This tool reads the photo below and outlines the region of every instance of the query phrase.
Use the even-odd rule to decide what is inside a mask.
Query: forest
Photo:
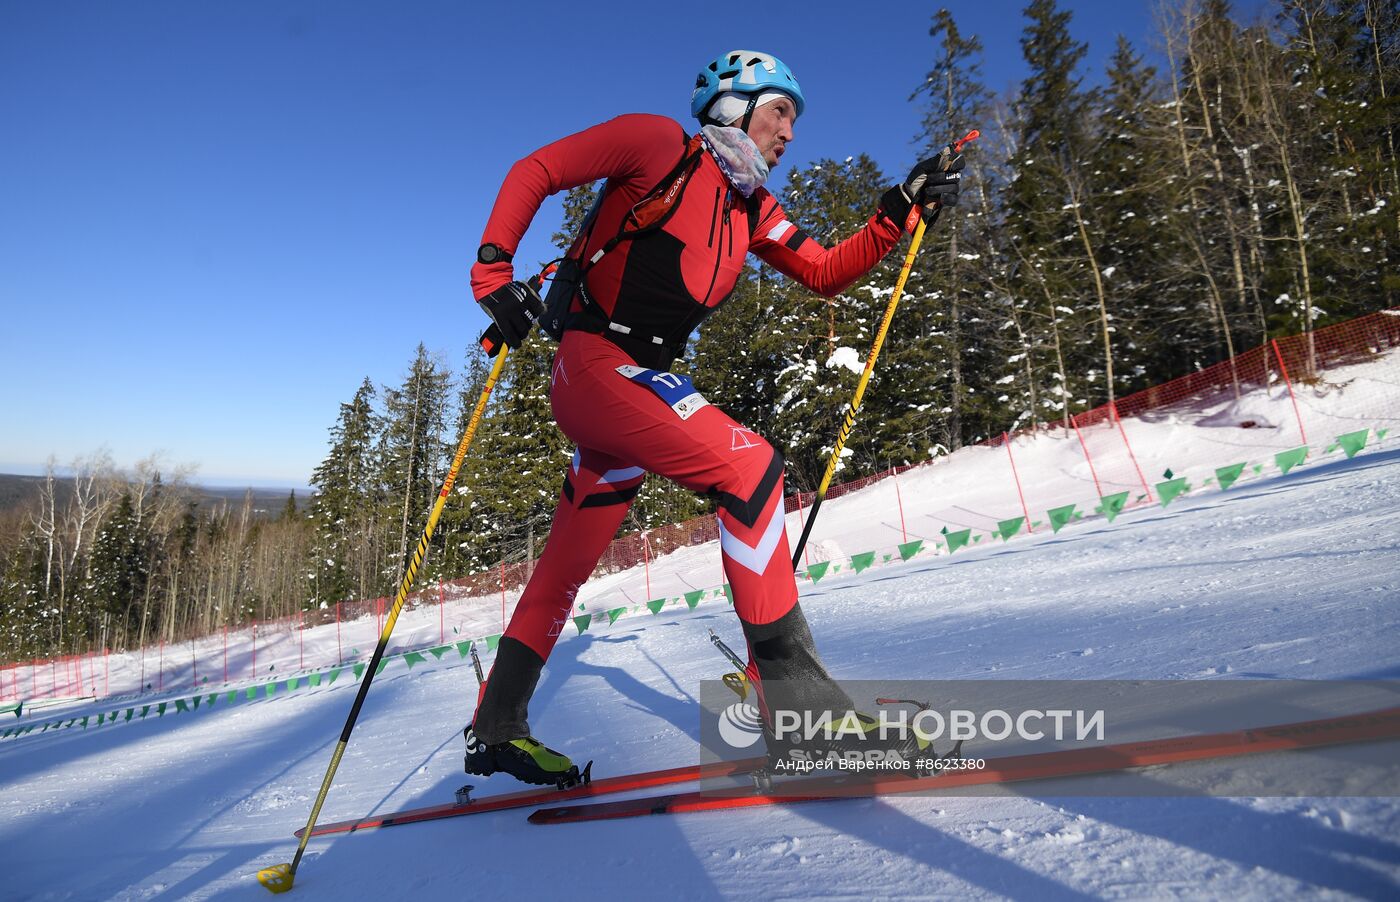
[[[1028,74],[1015,91],[998,97],[982,84],[982,44],[945,9],[930,16],[926,80],[909,87],[909,131],[927,157],[975,123],[985,134],[968,152],[962,199],[929,228],[836,481],[938,457],[1006,431],[1033,429],[1230,357],[1266,341],[1396,306],[1400,282],[1394,253],[1400,219],[1395,92],[1400,82],[1400,6],[1389,0],[1276,0],[1260,22],[1243,22],[1225,0],[1179,0],[1163,7],[1152,54],[1120,39],[1105,72],[1086,72],[1070,14],[1053,0],[1031,0],[1023,12],[1022,50]],[[315,494],[271,510],[198,498],[189,473],[170,470],[154,457],[122,471],[102,452],[51,467],[36,496],[0,512],[0,660],[8,662],[182,639],[244,622],[394,593],[484,381],[490,361],[471,343],[454,362],[416,348],[396,385],[350,384],[338,411],[327,411],[328,453],[309,479]],[[707,398],[784,450],[789,492],[816,488],[903,259],[902,247],[839,297],[824,299],[763,266],[753,264],[725,305],[703,325],[676,370],[688,373]],[[539,555],[572,448],[551,422],[547,392],[553,344],[538,332],[510,359],[440,525],[419,586]],[[861,156],[813,163],[767,185],[801,229],[829,246],[862,227],[883,191],[902,177]],[[710,503],[662,480],[650,479],[621,529],[628,533],[704,514]],[[599,185],[570,191],[554,243],[566,248]]]

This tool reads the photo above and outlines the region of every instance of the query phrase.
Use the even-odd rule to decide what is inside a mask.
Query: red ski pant
[[[522,641],[546,660],[571,613],[578,588],[587,580],[612,539],[649,471],[717,500],[723,565],[738,616],[750,624],[768,624],[792,610],[798,597],[784,522],[782,457],[770,444],[715,407],[705,404],[685,418],[671,406],[686,390],[675,391],[675,376],[640,371],[624,352],[601,336],[572,330],[566,334],[557,353],[551,379],[551,401],[557,424],[578,447],[565,479],[547,543],[504,635]],[[651,386],[672,391],[669,400]],[[691,397],[690,406],[704,403]]]

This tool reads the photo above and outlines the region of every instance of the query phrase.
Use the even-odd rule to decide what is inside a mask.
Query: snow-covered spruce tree
[[[1075,229],[1064,174],[1081,158],[1085,145],[1087,99],[1076,71],[1087,46],[1074,40],[1068,29],[1071,14],[1058,8],[1054,0],[1033,0],[1025,11],[1028,22],[1020,42],[1029,71],[1014,102],[1012,127],[1016,133],[1015,155],[1010,161],[1013,176],[1002,197],[1005,214],[1005,243],[1016,267],[1009,286],[1017,302],[1022,304],[1026,329],[1038,334],[1032,361],[1039,409],[1031,413],[1033,421],[1068,419],[1078,386],[1075,376],[1084,371],[1082,348],[1093,339],[1091,314],[1081,299],[1082,272],[1076,273]]]
[[[898,367],[903,409],[895,412],[903,442],[885,452],[894,462],[915,461],[984,437],[986,415],[978,411],[990,396],[979,375],[992,368],[996,347],[995,312],[989,312],[987,234],[994,218],[970,190],[959,207],[945,210],[928,233],[916,264],[908,298],[901,303],[895,333],[902,338],[919,337],[907,353],[891,361]],[[923,103],[921,128],[915,141],[919,157],[931,157],[972,129],[990,128],[990,102],[980,74],[981,43],[975,35],[964,35],[948,10],[937,11],[929,31],[935,50],[926,79],[910,97]],[[968,146],[964,176],[968,188],[983,190],[992,172],[985,142]],[[998,423],[1005,418],[998,412],[991,414]]]
[[[32,522],[26,522],[0,576],[0,661],[11,663],[48,655],[56,645],[58,627],[54,621],[59,611],[48,602],[44,589],[46,566],[46,543]]]
[[[369,597],[376,593],[379,531],[376,527],[382,503],[374,445],[380,430],[380,418],[374,408],[377,391],[366,377],[350,402],[342,405],[336,423],[330,429],[331,448],[310,479],[315,490],[308,513],[315,529],[311,565],[313,598],[324,604]]]
[[[81,591],[87,610],[98,620],[103,613],[128,626],[135,626],[146,607],[141,602],[147,598],[148,581],[151,575],[147,565],[150,537],[147,526],[140,524],[130,490],[122,492],[114,509],[103,521],[90,555],[90,574]]]
[[[386,555],[381,564],[381,592],[389,595],[396,589],[445,477],[450,450],[445,433],[451,399],[452,373],[431,356],[421,343],[400,387],[383,389],[384,409],[378,445],[379,479],[384,501],[382,520],[387,528]],[[426,582],[435,567],[431,561],[419,578]]]
[[[1400,279],[1393,277],[1387,286],[1385,274],[1396,272],[1391,262],[1400,215],[1396,208],[1395,123],[1397,109],[1394,95],[1400,76],[1400,60],[1395,51],[1400,32],[1400,12],[1393,3],[1328,0],[1281,0],[1279,18],[1284,34],[1282,57],[1290,82],[1278,92],[1287,98],[1275,106],[1296,135],[1291,159],[1315,177],[1298,179],[1296,186],[1313,252],[1309,259],[1317,324],[1346,319],[1392,304]]]

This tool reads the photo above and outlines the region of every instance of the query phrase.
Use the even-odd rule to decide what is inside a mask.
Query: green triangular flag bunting
[[[1110,523],[1124,508],[1128,499],[1128,492],[1124,491],[1111,495],[1102,497],[1097,511],[1103,514]]]
[[[588,628],[592,619],[592,614],[585,614],[573,618],[573,621],[579,634],[584,633]]]
[[[1052,527],[1052,531],[1056,533],[1071,520],[1075,512],[1076,505],[1071,504],[1046,511]]]
[[[175,703],[177,712],[184,712],[188,713],[190,709],[184,699],[177,699]]]
[[[167,703],[162,702],[157,705],[157,716],[163,716],[167,709]]]
[[[1337,436],[1337,442],[1349,459],[1365,447],[1369,431],[1365,429]]]
[[[1238,479],[1242,474],[1246,464],[1242,462],[1238,464],[1219,468],[1215,471],[1216,477],[1222,490],[1228,490]]]
[[[269,683],[264,685],[264,692],[265,696],[270,697],[276,693],[277,689],[277,683]]]
[[[429,648],[429,653],[433,654],[435,659],[440,661],[442,657],[452,646],[445,645],[430,649]]]
[[[914,541],[905,543],[898,546],[898,550],[902,560],[907,561],[921,550],[923,544],[923,540],[916,540]]]
[[[1290,470],[1299,464],[1306,458],[1308,451],[1306,445],[1292,450],[1281,452],[1275,455],[1275,462],[1283,474],[1287,474]]]
[[[351,667],[356,679],[360,679],[362,677],[365,667],[365,665],[361,663],[357,663]]]
[[[869,567],[873,564],[875,553],[872,551],[858,554],[853,556],[851,560],[852,567],[858,574]]]
[[[320,686],[322,681],[322,674],[318,673],[309,674],[309,686],[313,688]],[[211,698],[211,704],[212,702],[212,696]]]
[[[404,662],[410,670],[416,663],[423,663],[427,660],[422,654],[415,652],[411,652],[404,655]]]
[[[653,615],[659,614],[660,611],[666,603],[666,599],[657,599],[646,603],[646,606]]]
[[[628,610],[624,607],[619,607],[608,611],[607,613],[609,625],[613,624]]]
[[[830,566],[831,561],[824,561],[808,567],[807,574],[814,584],[825,576]]]
[[[1255,475],[1261,474],[1264,468],[1264,464],[1257,464],[1253,466],[1253,471]]]
[[[1025,519],[1024,517],[1017,517],[1011,519],[1000,521],[996,535],[1004,541],[1015,535],[1020,531]]]
[[[246,700],[254,700],[257,696],[257,686],[251,686],[246,689],[245,696]]]
[[[956,552],[960,548],[966,546],[971,536],[971,529],[965,529],[960,531],[947,533],[946,536],[950,553]]]
[[[488,652],[496,650],[500,640],[502,638],[502,634],[495,634],[484,637]]]
[[[456,647],[459,653],[459,658],[465,658],[469,656],[471,644],[473,644],[471,640],[466,640],[456,643]]]
[[[1172,501],[1189,490],[1189,486],[1185,477],[1179,477],[1158,483],[1156,487],[1159,495],[1161,506],[1165,507]]]
[[[685,593],[684,600],[688,607],[693,610],[704,595],[704,590],[696,590],[691,592]]]
[[[338,677],[342,669],[338,667],[331,670],[327,673],[327,685],[333,684]]]
[[[732,589],[730,584],[726,583],[721,587],[724,596],[729,604],[732,605],[733,601]]]
[[[1376,429],[1376,437],[1377,441],[1381,440],[1385,437],[1388,432],[1388,429]]]

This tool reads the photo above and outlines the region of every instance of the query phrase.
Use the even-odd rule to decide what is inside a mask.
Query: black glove
[[[544,304],[536,288],[525,282],[513,281],[502,286],[478,301],[480,305],[496,324],[506,344],[513,349],[519,348],[543,312]]]
[[[903,184],[894,186],[883,195],[880,204],[880,211],[897,223],[903,224],[913,204],[921,205],[925,222],[930,221],[941,206],[957,206],[961,181],[961,174],[965,164],[962,154],[949,145],[934,158],[922,161],[913,168]]]

